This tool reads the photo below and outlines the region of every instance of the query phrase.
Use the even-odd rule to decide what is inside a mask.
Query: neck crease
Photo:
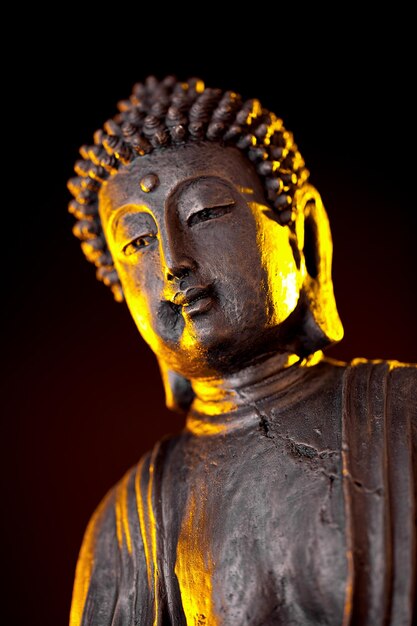
[[[235,411],[239,408],[247,406],[256,401],[267,397],[292,384],[294,376],[298,375],[304,368],[314,365],[322,359],[323,354],[320,350],[302,360],[298,355],[287,353],[275,354],[260,362],[248,366],[237,372],[222,378],[215,377],[202,379],[193,379],[192,385],[195,396],[190,412],[205,416],[218,416]]]

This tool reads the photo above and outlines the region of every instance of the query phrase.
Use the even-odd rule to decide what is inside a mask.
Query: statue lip
[[[203,287],[202,286],[188,287],[185,291],[177,292],[173,297],[172,301],[175,305],[184,306],[189,306],[194,302],[211,296],[211,285]]]

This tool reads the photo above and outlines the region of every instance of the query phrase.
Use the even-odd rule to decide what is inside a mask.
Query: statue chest
[[[258,429],[250,429],[234,435],[189,440],[172,460],[172,472],[167,472],[163,491],[165,534],[169,542],[173,567],[179,586],[184,613],[189,624],[310,624],[343,623],[347,572],[344,517],[340,454],[338,450],[318,450],[304,441],[300,443],[288,437],[267,436]],[[169,476],[176,476],[175,485]]]

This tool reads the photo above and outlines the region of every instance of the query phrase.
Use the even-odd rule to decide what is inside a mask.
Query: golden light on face
[[[249,203],[257,224],[257,233],[256,244],[262,265],[265,269],[266,283],[262,287],[269,297],[270,304],[269,309],[269,325],[274,326],[283,322],[296,307],[305,275],[305,266],[303,262],[300,268],[297,268],[289,237],[289,229],[272,220],[266,216],[270,209],[256,203]]]
[[[217,374],[213,358],[240,359],[270,350],[274,329],[280,327],[297,308],[302,292],[306,293],[315,319],[332,341],[340,340],[342,330],[335,306],[330,273],[332,244],[327,219],[318,193],[308,184],[299,191],[293,209],[294,227],[282,226],[266,200],[258,174],[238,150],[209,144],[169,149],[140,158],[101,187],[99,208],[107,243],[112,255],[129,309],[141,334],[158,358],[162,371],[166,368],[190,379],[199,379]],[[309,201],[316,204],[314,217],[317,223],[318,268],[318,276],[310,276],[304,257],[304,227],[310,211],[306,206]],[[149,184],[144,192],[139,182],[150,179],[159,181],[152,189]],[[204,292],[195,296],[201,303],[189,307],[192,290]]]
[[[103,185],[100,195],[100,213],[107,242],[113,257],[129,309],[142,335],[160,360],[173,370],[194,378],[213,374],[216,368],[209,360],[221,344],[229,355],[237,354],[245,347],[254,352],[264,333],[281,324],[296,308],[306,277],[302,251],[302,214],[295,232],[279,223],[274,212],[266,201],[261,183],[251,164],[235,148],[224,148],[214,145],[188,145],[178,149],[169,149],[141,158]],[[151,191],[144,192],[138,182],[152,176],[158,179],[158,185]],[[199,306],[189,306],[191,296],[187,296],[193,289],[208,292],[195,297],[204,298]],[[298,266],[294,255],[295,249],[299,250]]]

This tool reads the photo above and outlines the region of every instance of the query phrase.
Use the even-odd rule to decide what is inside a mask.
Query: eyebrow
[[[126,204],[113,209],[108,225],[113,236],[114,235],[118,224],[120,220],[125,214],[131,212],[132,214],[139,215],[137,214],[149,215],[153,219],[153,215],[149,208],[145,205],[140,205]]]
[[[216,183],[218,186],[213,190],[209,185],[208,192],[211,193],[212,191],[217,192],[221,189],[226,190],[233,193],[233,189],[237,189],[238,191],[253,194],[254,192],[252,188],[235,185],[232,181],[225,179],[217,175],[211,174],[209,175],[198,175],[180,182],[178,184],[175,189],[171,192],[170,196],[172,199],[180,197],[190,189],[197,187],[202,183]]]

